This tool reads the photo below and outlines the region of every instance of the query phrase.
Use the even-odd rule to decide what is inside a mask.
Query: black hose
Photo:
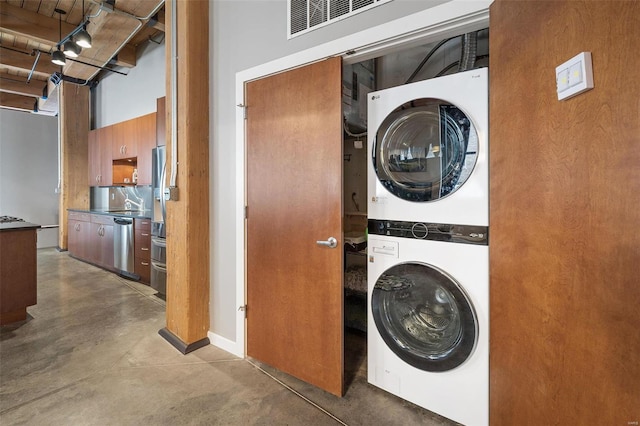
[[[459,60],[448,65],[435,75],[435,77],[439,77],[443,75],[448,71],[453,68],[459,65]],[[482,55],[478,56],[475,57],[475,61],[482,59],[488,58],[489,56],[487,53],[486,55]]]
[[[477,32],[470,32],[472,33],[467,33],[462,36],[461,50],[461,54],[458,71],[466,71],[474,68],[475,63],[477,51]]]
[[[411,75],[406,81],[405,84],[407,84],[413,81],[413,80],[424,66],[428,60],[432,57],[435,52],[447,42],[457,37],[453,37],[441,41],[433,48],[431,50],[425,57],[415,70]]]

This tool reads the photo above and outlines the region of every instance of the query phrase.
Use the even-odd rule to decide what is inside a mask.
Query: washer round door
[[[391,350],[399,357],[410,365],[425,371],[438,372],[452,370],[467,361],[476,346],[478,331],[477,318],[473,307],[468,297],[460,285],[450,276],[433,266],[421,263],[405,263],[392,266],[380,276],[373,289],[371,303],[373,316],[378,332]]]
[[[478,155],[478,134],[471,120],[461,109],[443,100],[430,98],[415,99],[397,108],[382,122],[375,135],[372,152],[374,169],[379,181],[392,194],[404,200],[418,202],[428,202],[438,200],[452,194],[465,183],[473,171]]]

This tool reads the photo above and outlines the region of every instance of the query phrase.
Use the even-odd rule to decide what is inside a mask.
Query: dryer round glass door
[[[473,307],[463,288],[449,275],[433,266],[421,263],[405,263],[392,266],[380,276],[373,289],[371,302],[373,317],[378,331],[387,345],[396,355],[409,364],[422,370],[435,372],[452,370],[466,361],[474,350],[478,334],[478,321]]]
[[[462,110],[447,102],[439,99],[426,98],[412,101],[397,108],[382,122],[375,136],[372,155],[375,172],[382,185],[394,195],[404,200],[418,202],[426,202],[438,200],[453,193],[464,184],[473,171],[478,155],[478,136],[471,120]]]

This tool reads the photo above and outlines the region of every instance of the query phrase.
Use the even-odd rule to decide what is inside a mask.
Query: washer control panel
[[[481,226],[431,223],[421,222],[391,221],[390,220],[368,219],[368,233],[374,235],[379,235],[415,239],[419,239],[448,242],[482,245],[488,245],[488,227]]]

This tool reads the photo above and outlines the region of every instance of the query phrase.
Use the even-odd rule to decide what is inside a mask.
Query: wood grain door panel
[[[246,102],[248,109],[247,132],[247,354],[254,358],[337,395],[343,394],[342,182],[341,59],[336,58],[269,77],[247,84]],[[341,243],[334,249],[317,245],[316,240],[325,240],[333,235]]]
[[[635,52],[640,35],[640,1],[496,1],[491,5],[490,119],[490,201],[491,211],[490,276],[491,280],[490,415],[492,425],[530,424],[535,425],[619,425],[636,424],[640,419],[640,236],[637,230],[640,218],[640,80],[637,76],[640,58]],[[594,88],[569,100],[557,101],[554,68],[582,51],[592,52]]]

